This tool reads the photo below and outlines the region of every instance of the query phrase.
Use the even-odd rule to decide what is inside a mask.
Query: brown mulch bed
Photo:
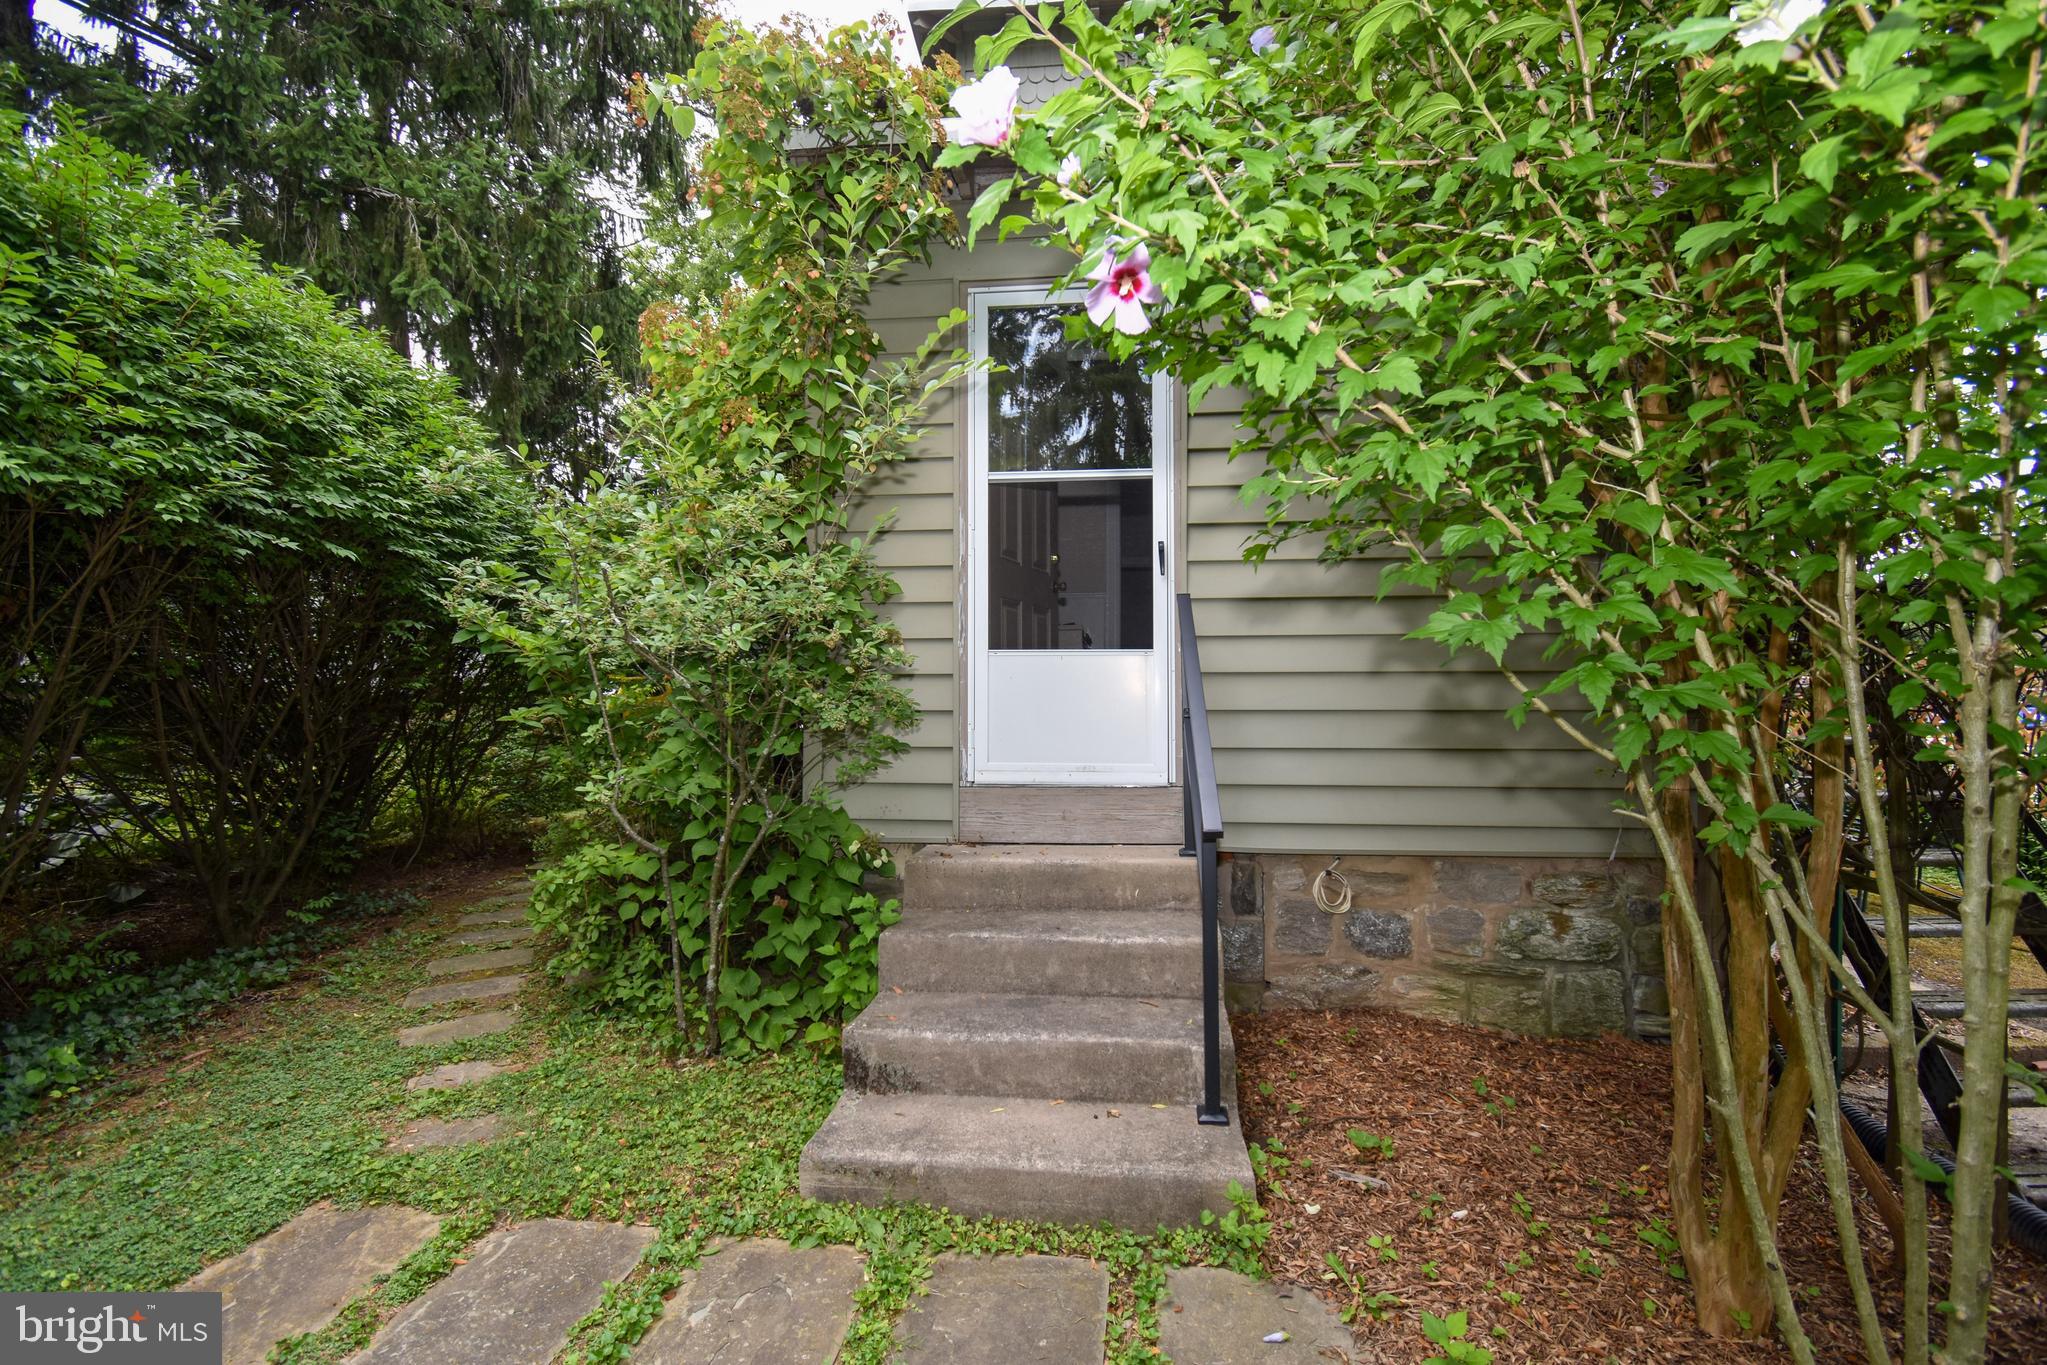
[[[1670,1124],[1668,1048],[1619,1038],[1579,1041],[1530,1039],[1375,1010],[1278,1012],[1234,1018],[1245,1136],[1273,1153],[1258,1193],[1274,1224],[1263,1260],[1276,1278],[1312,1286],[1353,1313],[1359,1341],[1388,1361],[1418,1361],[1432,1353],[1420,1332],[1420,1313],[1469,1312],[1470,1339],[1494,1351],[1499,1361],[1773,1361],[1790,1357],[1775,1341],[1730,1342],[1698,1331],[1674,1250],[1657,1250],[1670,1218],[1665,1169]],[[1781,1211],[1780,1241],[1806,1329],[1821,1360],[1861,1360],[1857,1328],[1815,1154],[1809,1142]],[[2047,1263],[2009,1247],[1999,1257],[1991,1360],[2047,1360]],[[1872,1209],[1865,1207],[1862,1234],[1895,1312],[1888,1240]],[[1362,1153],[1347,1134],[1353,1129],[1394,1144],[1386,1157]],[[1936,1271],[1944,1258],[1942,1215],[1935,1206]]]

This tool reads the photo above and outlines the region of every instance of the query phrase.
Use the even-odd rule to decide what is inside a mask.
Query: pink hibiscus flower
[[[1119,259],[1113,250],[1107,252],[1088,277],[1095,282],[1086,299],[1087,314],[1093,323],[1100,325],[1112,318],[1117,331],[1127,335],[1136,335],[1147,331],[1151,325],[1143,306],[1163,303],[1163,295],[1149,274],[1150,258],[1147,248],[1140,243]]]
[[[940,119],[948,141],[955,144],[999,147],[1006,141],[1013,128],[1021,82],[1005,64],[994,68],[978,81],[960,87],[951,95],[951,103],[959,117]]]

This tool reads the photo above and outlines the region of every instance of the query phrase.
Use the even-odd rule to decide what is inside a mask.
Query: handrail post
[[[1196,1110],[1198,1124],[1227,1126],[1231,1119],[1222,1099],[1221,1035],[1222,1025],[1222,974],[1219,917],[1219,841],[1223,831],[1191,596],[1176,594],[1179,640],[1184,836],[1183,856],[1197,856],[1202,940],[1203,1037],[1202,1095]]]
[[[1218,858],[1217,839],[1204,833],[1200,839],[1199,876],[1203,926],[1203,1100],[1197,1111],[1198,1124],[1227,1126],[1231,1120],[1221,1094],[1221,972],[1219,931]]]

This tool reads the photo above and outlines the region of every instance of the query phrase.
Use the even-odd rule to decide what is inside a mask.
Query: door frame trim
[[[1154,536],[1164,542],[1166,572],[1154,577],[1153,672],[1166,702],[1162,713],[1164,763],[1162,777],[1111,771],[1042,770],[992,773],[977,780],[977,747],[987,715],[987,563],[976,542],[988,515],[989,458],[985,413],[989,398],[988,373],[979,367],[967,375],[959,468],[964,472],[958,582],[965,692],[959,747],[959,779],[962,786],[1172,786],[1177,780],[1178,750],[1173,699],[1177,696],[1176,614],[1171,607],[1182,567],[1178,532],[1180,500],[1174,379],[1168,374],[1153,375],[1152,462]],[[1061,289],[1034,282],[992,282],[965,286],[969,354],[986,357],[988,316],[992,305],[1079,304],[1087,297],[1084,289]],[[1102,471],[1100,477],[1129,476],[1123,471]]]

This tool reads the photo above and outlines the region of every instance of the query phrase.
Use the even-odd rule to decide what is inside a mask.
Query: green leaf
[[[1617,764],[1624,771],[1631,770],[1646,751],[1651,735],[1647,725],[1638,720],[1629,720],[1618,726],[1614,738],[1613,749]]]
[[[1412,358],[1403,354],[1395,354],[1387,357],[1367,376],[1372,388],[1393,391],[1417,397],[1423,392],[1418,366]]]
[[[1714,592],[1739,593],[1740,587],[1738,579],[1724,560],[1681,545],[1663,545],[1656,550],[1656,562],[1643,571],[1642,580],[1652,591],[1661,592],[1674,583],[1683,582]]]
[[[990,223],[1008,202],[1014,188],[1014,177],[1004,177],[986,187],[971,207],[968,216],[968,238],[970,247],[981,228]]]
[[[1839,91],[1831,97],[1838,106],[1865,110],[1895,126],[1902,126],[1906,116],[1916,106],[1926,73],[1910,68],[1893,68],[1865,88]]]
[[[1809,275],[1795,285],[1791,291],[1794,298],[1801,299],[1817,289],[1830,289],[1837,298],[1845,299],[1863,291],[1885,278],[1885,272],[1865,263],[1856,262],[1843,265]]]
[[[1928,1185],[1940,1188],[1947,1188],[1952,1182],[1951,1174],[1923,1153],[1917,1150],[1903,1149],[1902,1155],[1915,1173]]]
[[[1962,296],[1958,306],[1972,327],[1986,333],[2002,331],[2027,311],[2033,300],[2029,294],[2006,285],[1983,283],[1972,287]]]
[[[1893,9],[1849,53],[1845,65],[1850,84],[1869,86],[1891,72],[1900,58],[1922,37],[1917,17],[1902,9]]]
[[[924,41],[921,54],[927,56],[937,49],[937,44],[950,29],[966,18],[980,12],[982,8],[980,0],[964,0],[936,23]]]
[[[1652,536],[1662,529],[1665,518],[1662,509],[1644,499],[1620,497],[1607,504],[1607,511],[1610,516],[1646,536]]]
[[[1652,38],[1652,42],[1677,48],[1685,54],[1695,53],[1717,45],[1741,25],[1739,20],[1715,16],[1688,19],[1669,30]]]
[[[1701,257],[1739,236],[1745,229],[1739,222],[1716,221],[1696,225],[1680,235],[1676,246],[1688,265],[1696,265]]]
[[[2011,48],[2029,39],[2038,42],[2043,40],[2041,15],[2036,8],[2029,6],[2020,12],[2004,15],[1983,25],[1976,35],[1977,40],[1984,44],[1994,58],[2002,59]]]
[[[1816,828],[1820,822],[1811,814],[1784,803],[1777,803],[1770,806],[1761,813],[1761,821],[1768,822],[1791,828]]]
[[[1802,174],[1813,180],[1826,190],[1831,191],[1836,180],[1842,149],[1848,139],[1845,133],[1820,140],[1804,151],[1799,158],[1799,168]]]
[[[1210,58],[1201,49],[1182,44],[1169,48],[1162,66],[1162,72],[1169,79],[1188,77],[1207,77],[1210,73]]]

